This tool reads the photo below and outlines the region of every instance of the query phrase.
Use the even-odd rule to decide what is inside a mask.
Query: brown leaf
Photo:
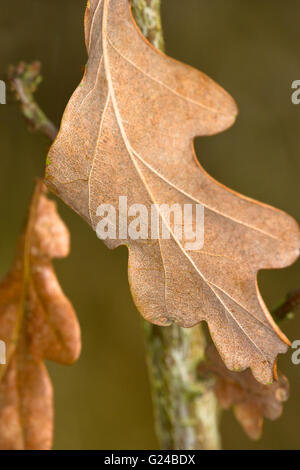
[[[249,369],[243,372],[233,372],[228,370],[225,366],[215,347],[212,345],[207,348],[206,354],[207,356],[207,361],[199,365],[199,372],[203,374],[208,373],[212,373],[217,377],[215,388],[216,394],[222,408],[227,409],[234,405],[234,412],[236,417],[250,438],[255,440],[261,437],[264,417],[272,420],[276,420],[281,416],[283,408],[282,403],[288,399],[289,393],[289,383],[287,378],[279,372],[278,380],[269,385],[264,385],[256,381]]]
[[[273,380],[273,365],[278,354],[286,352],[289,342],[273,321],[259,293],[257,285],[257,272],[261,269],[279,268],[291,264],[299,255],[299,227],[291,217],[280,211],[242,196],[224,187],[209,176],[196,160],[193,147],[193,137],[215,134],[226,129],[234,123],[237,113],[236,104],[226,92],[204,74],[169,58],[156,50],[144,39],[133,21],[128,0],[92,0],[88,5],[85,18],[86,40],[89,56],[84,78],[70,100],[64,115],[60,132],[49,154],[46,181],[50,188],[75,210],[95,229],[100,220],[96,210],[100,204],[109,204],[118,209],[119,195],[128,197],[128,205],[143,204],[150,211],[153,204],[203,205],[205,209],[205,241],[203,250],[191,251],[174,234],[174,221],[169,223],[159,208],[160,223],[170,230],[172,239],[146,240],[133,240],[129,237],[106,240],[107,245],[112,248],[124,244],[129,247],[129,279],[132,293],[137,306],[146,319],[158,325],[169,325],[172,321],[183,327],[190,327],[204,320],[208,322],[211,334],[228,368],[233,369],[251,367],[256,378],[265,383]]]
[[[0,365],[0,450],[46,450],[51,447],[53,426],[53,395],[51,383],[43,361],[49,359],[64,364],[71,364],[79,357],[81,344],[79,326],[72,306],[61,290],[50,259],[67,257],[69,250],[69,233],[57,213],[55,203],[46,198],[46,187],[42,182],[38,182],[32,201],[26,227],[20,241],[14,266],[0,286],[0,339],[5,342],[7,349],[6,365]]]

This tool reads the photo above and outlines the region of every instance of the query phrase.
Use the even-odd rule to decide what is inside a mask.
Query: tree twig
[[[289,293],[283,303],[273,310],[272,313],[274,317],[277,321],[281,321],[287,318],[292,317],[295,310],[295,309],[300,307],[300,289],[290,292]]]
[[[49,139],[54,140],[58,131],[54,124],[48,119],[35,100],[34,94],[42,80],[42,77],[40,73],[41,67],[40,62],[35,62],[28,64],[22,62],[17,66],[9,66],[8,77],[10,88],[16,99],[20,104],[23,116],[24,116],[30,128],[35,131],[39,131],[45,134]]]
[[[147,357],[154,407],[156,429],[160,445],[162,449],[209,450],[220,449],[219,420],[219,410],[216,398],[210,381],[198,378],[197,373],[197,365],[205,359],[206,340],[204,331],[201,325],[191,329],[184,329],[174,325],[167,327],[160,327],[144,322],[144,326],[146,334],[146,343]],[[133,12],[136,21],[142,32],[153,45],[163,50],[164,46],[160,12],[160,0],[132,0]]]

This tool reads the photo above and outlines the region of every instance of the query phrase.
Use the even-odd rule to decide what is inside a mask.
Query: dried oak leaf
[[[207,349],[206,354],[207,360],[198,366],[200,374],[213,373],[216,377],[215,391],[222,408],[227,409],[233,406],[235,415],[247,434],[251,439],[256,440],[260,438],[262,433],[264,417],[274,421],[280,417],[282,413],[283,407],[282,403],[288,400],[289,392],[289,383],[287,378],[281,373],[278,374],[278,379],[269,385],[264,385],[256,381],[249,369],[243,372],[233,372],[228,370],[225,366],[215,347],[211,344]]]
[[[0,450],[47,450],[51,448],[53,427],[53,395],[51,383],[43,361],[47,359],[64,364],[71,364],[79,357],[81,343],[79,326],[72,306],[63,293],[54,273],[51,258],[65,258],[69,252],[69,232],[57,213],[55,203],[46,198],[46,187],[42,182],[38,182],[32,201],[25,230],[21,238],[13,268],[0,285],[0,339],[6,343],[6,365],[0,365]]]
[[[135,240],[118,235],[119,239],[105,241],[111,249],[125,243],[129,249],[129,282],[136,305],[146,319],[158,325],[167,325],[173,322],[184,327],[190,327],[203,320],[207,321],[212,337],[229,369],[251,367],[257,380],[265,383],[273,380],[273,367],[278,354],[286,352],[289,342],[273,321],[259,293],[256,274],[260,269],[285,267],[295,261],[299,254],[299,228],[295,221],[283,212],[240,195],[223,186],[208,175],[195,158],[193,140],[195,136],[212,135],[224,130],[234,123],[237,113],[236,103],[224,90],[204,74],[169,58],[155,49],[145,40],[133,20],[129,0],[93,0],[88,3],[85,19],[86,42],[89,56],[83,80],[73,95],[66,109],[59,134],[49,153],[46,180],[49,187],[77,212],[95,229],[100,220],[97,209],[100,204],[110,204],[118,210],[119,196],[127,196],[129,207],[135,204],[143,204],[151,214],[151,205],[200,204],[205,207],[205,239],[203,250],[192,251],[175,235],[174,221],[169,222],[159,207],[160,222],[170,230],[172,239],[146,240]]]

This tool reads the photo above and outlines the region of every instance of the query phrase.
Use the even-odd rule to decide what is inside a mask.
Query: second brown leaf
[[[62,291],[54,272],[51,258],[65,258],[69,252],[69,232],[57,213],[55,203],[47,198],[45,185],[40,180],[36,187],[30,207],[28,218],[24,232],[20,240],[15,261],[12,269],[0,286],[0,335],[6,346],[6,365],[0,365],[0,450],[47,450],[51,448],[53,433],[53,395],[52,386],[44,362],[46,358],[63,364],[71,364],[79,357],[81,345],[80,330],[73,307]]]

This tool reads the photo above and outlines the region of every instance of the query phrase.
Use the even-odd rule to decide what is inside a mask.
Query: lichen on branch
[[[143,34],[157,49],[164,50],[164,42],[162,30],[162,25],[160,11],[160,0],[132,0],[132,5],[133,13],[137,23]]]

